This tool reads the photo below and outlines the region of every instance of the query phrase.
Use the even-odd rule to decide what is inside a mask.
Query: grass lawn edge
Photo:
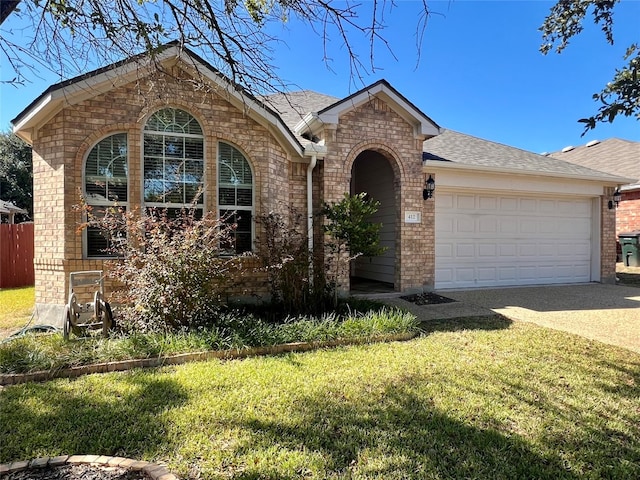
[[[320,341],[289,343],[269,346],[253,347],[242,349],[214,350],[144,358],[91,364],[59,369],[13,374],[0,374],[0,387],[30,382],[42,382],[57,378],[74,378],[85,375],[129,370],[137,368],[149,368],[215,359],[227,360],[240,359],[255,356],[276,355],[286,353],[304,352],[323,348],[400,341],[408,341],[418,336],[420,332],[408,332],[404,333],[348,338]]]

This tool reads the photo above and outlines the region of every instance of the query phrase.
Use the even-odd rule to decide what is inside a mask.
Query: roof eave
[[[322,123],[337,124],[341,114],[348,110],[356,108],[366,102],[373,96],[381,96],[387,103],[397,107],[393,110],[406,121],[414,126],[414,134],[420,137],[429,138],[437,135],[441,133],[441,128],[432,120],[398,92],[385,80],[381,80],[329,106],[317,113],[315,120]],[[302,122],[297,125],[300,126]]]
[[[534,171],[501,167],[493,167],[489,166],[461,164],[447,161],[432,160],[423,161],[423,166],[431,169],[456,170],[464,170],[476,172],[499,173],[505,174],[537,176],[561,178],[576,180],[592,181],[607,184],[611,186],[620,186],[635,181],[627,178],[614,176],[585,175],[556,172]]]
[[[89,76],[81,76],[76,80],[62,82],[49,88],[36,100],[12,120],[13,132],[28,143],[32,144],[34,131],[49,120],[66,105],[73,105],[87,99],[107,92],[120,85],[128,83],[136,77],[141,69],[149,66],[149,58],[137,56],[130,61],[117,63],[113,68],[98,69],[97,74]],[[159,63],[168,64],[176,60],[179,54],[177,46],[171,46],[158,54],[156,58]]]
[[[150,58],[139,56],[112,68],[100,69],[98,74],[70,82],[64,82],[47,90],[13,120],[13,132],[28,143],[32,144],[35,131],[54,116],[66,105],[72,105],[96,95],[107,92],[113,88],[134,81],[141,69],[149,66]],[[166,66],[182,61],[184,65],[193,68],[199,73],[222,88],[239,108],[248,108],[249,112],[254,112],[252,118],[282,139],[297,155],[304,156],[303,146],[277,115],[256,99],[241,91],[208,64],[193,53],[172,44],[157,55],[155,61]]]

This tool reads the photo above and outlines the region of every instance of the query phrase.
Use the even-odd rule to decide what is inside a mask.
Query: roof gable
[[[414,127],[414,133],[416,137],[430,137],[440,134],[440,127],[389,84],[386,80],[383,79],[347,97],[327,106],[316,112],[310,111],[293,129],[298,134],[308,133],[315,134],[325,124],[337,124],[341,115],[358,107],[367,102],[373,97],[378,97],[385,101],[397,114]]]
[[[202,76],[216,86],[218,93],[224,95],[227,100],[273,133],[283,146],[295,151],[298,155],[303,155],[302,145],[276,112],[235,84],[195,53],[172,42],[153,58],[143,54],[135,56],[77,77],[52,85],[28,106],[12,121],[13,131],[25,141],[31,144],[37,130],[66,106],[75,104],[108,92],[118,87],[150,74],[160,65],[166,68],[178,64],[191,74]]]

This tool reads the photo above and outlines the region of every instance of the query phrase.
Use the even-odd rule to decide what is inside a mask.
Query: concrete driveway
[[[468,308],[477,308],[479,313],[488,309],[512,320],[533,322],[539,325],[572,333],[609,344],[623,347],[640,353],[640,288],[615,285],[591,284],[574,285],[523,287],[453,291],[440,291],[439,294],[457,300]]]

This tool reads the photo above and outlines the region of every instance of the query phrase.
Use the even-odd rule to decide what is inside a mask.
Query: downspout
[[[314,234],[313,227],[314,227],[313,220],[313,197],[312,192],[313,188],[312,179],[312,174],[317,162],[317,155],[313,153],[307,171],[307,213],[308,241],[308,249],[310,253],[309,278],[310,285],[313,285],[313,253],[314,243],[313,238]]]

